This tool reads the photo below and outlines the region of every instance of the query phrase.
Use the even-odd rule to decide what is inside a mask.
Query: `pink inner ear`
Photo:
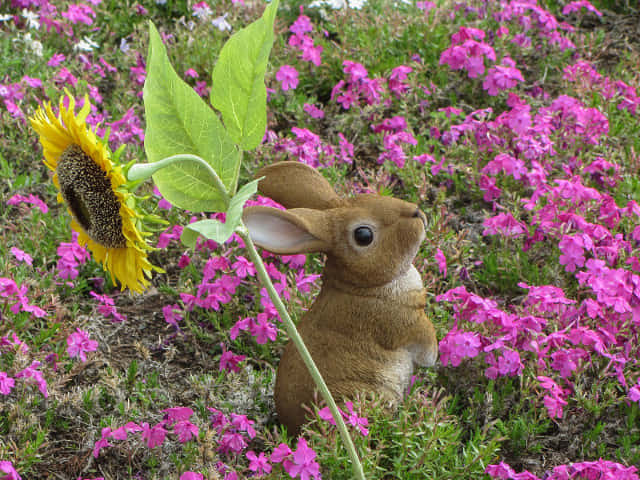
[[[275,253],[296,253],[304,251],[306,246],[313,242],[317,242],[317,238],[295,224],[279,216],[263,212],[251,214],[245,218],[245,224],[249,231],[252,240],[259,246]]]

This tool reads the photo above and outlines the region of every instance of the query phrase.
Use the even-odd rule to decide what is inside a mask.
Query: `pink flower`
[[[162,422],[158,424],[151,428],[148,423],[144,422],[139,425],[142,429],[142,434],[141,436],[143,440],[147,440],[147,444],[148,448],[155,448],[155,447],[163,444],[166,437],[167,432]]]
[[[481,339],[477,333],[472,332],[450,331],[439,343],[441,362],[446,366],[449,362],[454,367],[459,366],[464,358],[473,358],[479,355],[482,343]]]
[[[272,467],[264,453],[261,451],[258,457],[253,451],[249,451],[246,455],[247,459],[250,461],[249,465],[249,469],[253,472],[255,472],[258,476],[270,473],[272,469]]]
[[[513,478],[516,472],[507,464],[501,461],[498,465],[488,465],[485,472],[493,478],[496,478],[502,480],[509,480]]]
[[[190,68],[185,71],[184,76],[187,77],[193,78],[197,78],[199,77],[198,73],[192,68]]]
[[[446,258],[443,253],[439,248],[437,248],[436,253],[434,257],[438,265],[439,271],[443,276],[447,276],[447,265]]]
[[[601,17],[602,13],[598,10],[589,2],[585,0],[581,0],[579,1],[573,1],[564,6],[562,13],[563,15],[567,15],[573,12],[579,11],[581,8],[585,8],[588,11],[592,12]]]
[[[223,344],[221,344],[223,351],[220,360],[219,371],[232,371],[236,373],[240,371],[239,363],[243,361],[246,357],[243,355],[236,355],[232,352],[227,350]]]
[[[163,315],[167,323],[168,323],[178,328],[178,323],[183,317],[177,313],[181,310],[178,304],[173,304],[171,305],[165,305],[162,309]]]
[[[267,320],[267,313],[261,313],[257,315],[257,321],[252,323],[250,326],[250,332],[252,336],[256,337],[256,342],[259,344],[266,344],[268,340],[275,341],[277,334],[277,329],[272,323]]]
[[[299,36],[303,36],[305,34],[313,31],[313,25],[312,25],[309,17],[305,15],[300,15],[296,20],[290,27],[289,30],[294,34]]]
[[[0,392],[4,395],[9,395],[11,391],[15,384],[15,380],[8,376],[6,372],[0,371]]]
[[[77,327],[77,331],[71,334],[67,338],[67,352],[70,358],[78,357],[83,362],[87,362],[86,353],[97,350],[98,342],[89,339],[88,333]]]
[[[313,118],[319,119],[324,118],[324,111],[312,104],[305,103],[303,107],[303,110]]]
[[[80,23],[84,23],[91,26],[96,15],[92,9],[87,5],[79,3],[80,4],[75,4],[69,5],[67,11],[60,13],[62,17],[66,18],[74,24]]]
[[[241,278],[245,278],[248,276],[255,276],[256,270],[252,262],[248,260],[242,256],[236,256],[236,262],[233,263],[231,267],[237,276]]]
[[[170,426],[177,422],[189,420],[189,418],[194,414],[193,410],[187,407],[172,407],[162,411],[166,414],[166,419],[169,426]]]
[[[298,442],[298,446],[295,452],[293,452],[293,457],[291,461],[285,460],[283,464],[286,472],[293,478],[300,476],[301,480],[308,480],[311,478],[319,479],[320,477],[319,465],[314,460],[316,456],[316,452],[311,449],[304,438],[300,438]]]
[[[634,386],[630,388],[628,395],[630,399],[632,401],[640,403],[640,379],[637,384]]]
[[[292,451],[288,445],[281,443],[274,449],[270,457],[271,462],[280,463],[289,458],[292,453]]]
[[[1,480],[21,480],[20,476],[15,469],[10,461],[0,461],[0,472],[7,474],[2,477]]]
[[[199,431],[198,427],[187,420],[177,421],[173,427],[174,432],[178,437],[179,443],[185,443],[193,438],[197,438]]]
[[[15,375],[15,378],[20,378],[31,379],[32,382],[37,384],[38,388],[45,398],[48,398],[47,383],[43,376],[42,372],[36,369],[40,366],[40,362],[36,361],[33,361],[32,364]]]
[[[111,428],[107,427],[104,427],[101,432],[101,439],[94,444],[93,453],[94,458],[98,458],[101,449],[112,446],[108,441],[111,434]]]
[[[343,62],[343,70],[345,74],[347,74],[349,82],[356,83],[368,77],[368,73],[366,69],[362,64],[347,60]]]
[[[32,257],[28,254],[21,250],[16,247],[11,247],[10,252],[15,256],[18,261],[23,261],[29,265],[32,266]]]
[[[57,53],[53,55],[47,63],[47,66],[52,67],[56,67],[66,60],[65,54]]]
[[[203,474],[189,471],[187,471],[182,474],[179,478],[179,480],[204,480],[204,478]]]
[[[483,88],[492,96],[496,96],[501,91],[514,87],[519,81],[523,83],[524,79],[520,70],[512,66],[496,65],[490,68],[483,83]]]
[[[293,67],[288,65],[282,65],[276,74],[276,80],[281,82],[281,87],[283,91],[296,88],[299,82],[298,78],[298,74],[297,70]]]

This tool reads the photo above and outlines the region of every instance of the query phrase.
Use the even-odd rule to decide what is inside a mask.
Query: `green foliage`
[[[264,81],[269,56],[274,39],[273,26],[279,0],[273,0],[265,10],[261,18],[233,35],[223,47],[212,74],[211,104],[221,112],[229,136],[244,150],[252,150],[262,141],[266,127],[266,89]]]
[[[197,93],[176,74],[167,57],[166,50],[155,27],[150,22],[150,38],[148,62],[148,73],[144,88],[144,97],[147,126],[145,134],[145,148],[149,161],[155,162],[177,154],[192,154],[201,157],[212,167],[229,191],[234,191],[237,184],[241,153],[229,137],[214,111],[210,109]],[[205,211],[223,211],[226,206],[222,193],[206,181],[208,174],[205,167],[189,162],[175,162],[154,174],[154,181],[165,198],[176,206],[196,212]]]

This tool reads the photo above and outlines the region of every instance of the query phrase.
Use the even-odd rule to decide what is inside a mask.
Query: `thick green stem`
[[[334,399],[309,352],[290,317],[286,308],[275,289],[260,257],[253,243],[245,226],[241,224],[236,231],[243,240],[258,274],[259,279],[266,289],[272,302],[280,315],[290,339],[292,340],[310,373],[320,393],[330,409],[351,460],[353,469],[354,477],[359,480],[365,480],[364,473],[353,442]]]

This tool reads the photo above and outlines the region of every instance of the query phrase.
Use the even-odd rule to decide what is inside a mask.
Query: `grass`
[[[150,289],[140,297],[121,292],[93,259],[79,267],[79,276],[68,284],[58,277],[59,245],[71,241],[70,221],[43,164],[37,137],[23,118],[13,118],[6,101],[0,107],[0,277],[25,287],[29,302],[47,311],[43,318],[9,309],[13,303],[0,296],[0,339],[0,370],[13,376],[38,360],[48,384],[46,399],[34,384],[18,379],[10,395],[0,395],[0,461],[10,461],[23,478],[177,478],[186,471],[201,472],[207,478],[222,478],[220,462],[250,478],[246,450],[269,453],[282,442],[296,443],[277,422],[272,395],[276,367],[287,336],[261,346],[247,331],[231,340],[230,329],[240,319],[261,313],[260,289],[252,278],[243,279],[233,296],[218,309],[186,309],[180,294],[196,295],[207,260],[221,256],[232,262],[245,253],[234,243],[189,251],[175,240],[150,255],[166,272],[155,276]],[[303,9],[314,25],[313,40],[323,47],[321,67],[299,60],[299,52],[288,45],[289,27],[298,17],[302,1],[283,1],[276,23],[277,35],[267,75],[269,130],[278,136],[245,159],[240,183],[247,181],[258,166],[293,156],[273,146],[292,136],[291,127],[307,128],[338,151],[338,132],[354,145],[354,163],[323,167],[323,173],[344,195],[364,188],[417,203],[428,216],[427,237],[415,261],[428,292],[427,310],[441,340],[458,322],[450,305],[435,298],[456,286],[494,300],[504,311],[518,311],[527,294],[518,284],[561,286],[568,298],[587,299],[587,289],[559,263],[559,243],[553,239],[524,248],[524,239],[483,235],[485,219],[505,210],[529,225],[535,213],[521,208],[534,189],[502,173],[495,177],[502,194],[497,203],[487,202],[479,185],[483,168],[497,153],[478,146],[472,133],[451,144],[439,136],[465,121],[473,110],[492,108],[492,121],[509,108],[507,93],[487,96],[481,81],[440,63],[440,56],[462,24],[494,33],[500,24],[475,1],[465,10],[443,0],[429,14],[401,2],[370,0],[362,10]],[[415,385],[396,411],[373,396],[356,402],[356,410],[369,421],[369,435],[353,434],[368,478],[484,479],[487,466],[505,460],[517,471],[526,469],[541,477],[558,465],[601,458],[640,468],[639,402],[630,402],[608,363],[597,362],[572,373],[573,390],[563,418],[549,418],[536,377],[547,373],[531,360],[520,375],[488,379],[480,358],[464,360],[461,365],[418,370]],[[144,128],[141,85],[131,68],[145,65],[148,18],[174,37],[168,41],[169,56],[179,76],[192,67],[200,76],[187,82],[209,81],[217,53],[230,34],[212,27],[210,20],[224,13],[235,31],[257,18],[263,7],[248,0],[246,6],[212,2],[209,19],[194,18],[191,1],[104,2],[96,6],[93,26],[59,19],[74,31],[73,38],[40,28],[30,34],[42,44],[42,57],[31,52],[21,11],[3,2],[0,15],[10,13],[19,20],[0,21],[0,84],[19,84],[24,75],[42,79],[43,87],[19,87],[25,96],[14,101],[28,117],[42,100],[57,100],[65,86],[58,73],[64,65],[79,81],[71,90],[79,98],[96,87],[102,98],[95,111],[106,125],[122,118],[131,107]],[[563,69],[575,56],[592,60],[599,73],[639,88],[640,37],[630,35],[625,50],[611,38],[611,31],[633,13],[633,8],[604,1],[593,4],[607,13],[601,20],[560,14],[565,2],[545,2],[550,11],[578,28],[569,35],[577,49],[564,52],[544,41],[540,49],[522,48],[506,39],[491,38],[499,58],[511,56],[527,80],[513,89],[537,111],[564,93],[607,116],[609,132],[598,145],[581,144],[560,150],[549,176],[557,179],[575,157],[587,163],[599,156],[620,167],[614,183],[606,186],[598,176],[583,175],[584,184],[612,196],[620,208],[632,199],[640,204],[640,182],[637,178],[640,126],[639,118],[595,90],[563,80]],[[344,60],[363,63],[371,77],[386,78],[397,65],[412,65],[407,94],[399,98],[388,94],[381,103],[345,110],[331,98],[333,87],[344,78]],[[175,406],[191,407],[200,432],[195,440],[181,444],[172,433],[160,447],[148,448],[138,434],[104,449],[96,459],[92,451],[104,427],[117,428],[129,422],[156,424]],[[335,430],[317,417],[304,428],[304,436],[316,453],[324,479],[351,478],[348,457]],[[257,433],[239,456],[219,451],[220,435],[212,425],[208,407],[249,416]],[[408,159],[404,167],[375,161],[384,148],[382,135],[371,132],[371,126],[398,115],[404,116],[418,144],[403,146]],[[317,283],[308,292],[295,290],[297,270],[275,256],[267,260],[283,276],[293,317],[300,318],[319,289]],[[67,337],[78,328],[85,330],[100,346],[84,363],[67,355]],[[175,209],[159,210],[148,183],[139,192],[149,194],[148,207],[172,225],[186,225],[191,215]],[[283,63],[296,66],[301,80],[295,91],[282,92],[274,74]],[[127,321],[115,322],[101,314],[91,291],[108,294]],[[247,357],[236,373],[218,371],[223,348]],[[145,160],[141,138],[129,134],[123,160]],[[6,205],[15,194],[39,196],[49,207],[48,214],[26,204]],[[439,173],[410,159],[424,152],[445,160]],[[95,52],[74,52],[72,43],[88,35],[101,46]],[[162,307],[177,304],[182,318],[177,329],[165,322]],[[322,256],[309,255],[303,270],[308,275],[322,272]],[[302,108],[312,102],[326,111],[323,119],[312,119]],[[100,57],[117,69],[102,76],[86,65],[99,65]],[[17,260],[10,248],[17,247],[33,256],[33,267]],[[446,255],[448,274],[442,274],[433,258],[438,248]],[[630,217],[614,230],[627,238],[636,226]],[[58,68],[46,65],[55,52],[68,57]],[[6,344],[14,334],[29,347],[27,351]],[[284,478],[282,467],[276,465],[264,478]],[[620,253],[622,261],[637,254],[635,243]],[[627,366],[629,386],[638,378],[637,366]],[[584,213],[589,222],[599,223],[599,210]],[[131,122],[115,129],[116,137],[128,134]],[[461,108],[463,113],[447,116],[441,107]],[[632,350],[635,333],[621,330]],[[68,8],[66,2],[53,1],[60,13]],[[528,97],[536,87],[549,94]],[[145,7],[147,14],[136,14],[136,4]],[[120,50],[123,38],[130,50]],[[191,263],[180,266],[184,254]]]

